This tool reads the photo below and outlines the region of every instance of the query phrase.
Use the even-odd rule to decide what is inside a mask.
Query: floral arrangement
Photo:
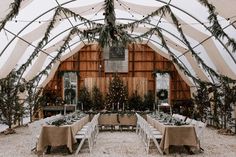
[[[188,123],[180,119],[172,117],[172,115],[162,112],[160,112],[158,113],[153,115],[149,115],[155,119],[157,119],[161,122],[167,125],[174,125],[179,126],[184,125],[188,125]]]
[[[73,124],[71,123],[75,122],[85,116],[85,114],[81,112],[75,112],[72,114],[70,114],[55,120],[47,122],[48,125],[54,125],[60,127],[58,126],[68,125]]]

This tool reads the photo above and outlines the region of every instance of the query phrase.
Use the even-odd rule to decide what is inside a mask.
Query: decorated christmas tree
[[[111,82],[110,83],[109,87],[109,91],[106,97],[106,107],[109,109],[116,110],[120,110],[120,109],[124,110],[125,108],[126,102],[127,104],[127,99],[128,95],[127,88],[124,84],[120,77],[119,78],[118,74],[114,74],[114,76]]]

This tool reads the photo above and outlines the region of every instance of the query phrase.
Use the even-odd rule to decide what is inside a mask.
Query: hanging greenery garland
[[[157,98],[158,96],[159,100],[164,100],[168,98],[168,91],[165,89],[160,89],[157,93]]]
[[[231,81],[232,83],[236,81],[225,76],[220,75],[206,64],[204,62],[197,54],[193,49],[189,43],[182,30],[179,26],[179,22],[168,4],[163,6],[159,8],[155,11],[141,19],[136,21],[132,23],[124,24],[116,24],[116,18],[114,8],[114,0],[106,0],[104,4],[103,8],[105,12],[104,14],[106,22],[105,24],[100,24],[87,19],[76,13],[66,8],[60,6],[56,9],[52,20],[48,26],[43,38],[38,44],[34,51],[25,64],[23,64],[17,71],[17,73],[21,78],[27,67],[31,64],[33,59],[37,56],[41,48],[47,45],[50,35],[51,30],[53,29],[58,17],[60,17],[62,13],[77,20],[83,21],[89,28],[89,29],[82,31],[76,28],[73,29],[68,37],[75,33],[80,34],[82,38],[86,39],[90,42],[96,40],[102,48],[107,45],[120,44],[126,45],[129,43],[134,42],[138,40],[140,41],[142,37],[146,37],[156,31],[160,37],[164,40],[162,33],[159,27],[150,28],[148,31],[136,37],[131,36],[127,31],[128,28],[133,32],[135,27],[137,27],[141,24],[146,22],[150,22],[151,18],[155,16],[165,15],[168,13],[186,45],[188,46],[189,50],[196,59],[209,74],[212,75],[219,80],[220,76]],[[223,30],[218,23],[215,7],[206,0],[198,0],[201,4],[208,8],[209,12],[209,21],[214,25],[210,28],[213,35],[217,37],[226,37],[229,41],[228,45],[232,47],[234,52],[236,46],[235,41],[230,38]],[[17,15],[21,4],[21,0],[15,0],[11,5],[12,9],[5,19],[0,22],[1,24],[0,31],[5,25],[5,23]],[[58,54],[47,67],[46,69],[39,73],[39,78],[37,75],[37,82],[43,75],[47,75],[53,63],[60,58],[61,53],[65,51],[67,47],[66,48],[67,43],[62,46]],[[195,77],[182,66],[177,60],[178,58],[172,54],[170,54],[174,63],[178,65],[181,70],[195,81],[200,82],[200,80]],[[217,31],[217,28],[220,28],[220,31]],[[162,45],[166,48],[167,48],[167,45]],[[35,77],[32,81],[36,81]],[[99,38],[94,38],[99,35]]]
[[[3,29],[7,22],[8,21],[12,19],[16,16],[18,15],[20,8],[22,0],[13,0],[15,1],[11,3],[10,6],[11,10],[10,11],[3,20],[0,21],[0,31]]]
[[[211,31],[212,35],[213,35],[217,38],[225,38],[229,41],[226,44],[227,47],[231,46],[232,48],[232,52],[235,52],[236,50],[236,41],[227,34],[221,26],[220,24],[217,16],[218,14],[214,5],[208,2],[208,0],[198,0],[201,4],[207,8],[208,8],[208,10],[209,14],[208,19],[210,22],[210,24],[212,24],[209,28]]]

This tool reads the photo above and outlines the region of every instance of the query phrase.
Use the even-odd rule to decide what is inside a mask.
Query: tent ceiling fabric
[[[177,18],[185,36],[191,46],[194,50],[208,66],[220,74],[236,79],[236,56],[231,47],[226,47],[227,39],[215,38],[209,30],[211,24],[208,19],[209,15],[208,8],[200,3],[202,0],[137,0],[114,0],[116,20],[116,24],[125,24],[139,20],[149,15],[154,11],[168,4]],[[56,9],[60,6],[66,8],[83,17],[99,24],[104,24],[104,0],[22,0],[18,15],[9,20],[0,32],[0,78],[4,78],[10,73],[12,69],[18,69],[27,59],[32,53],[42,39],[46,31],[48,26],[52,20]],[[175,25],[170,15],[166,14],[152,17],[144,23],[140,24],[138,28],[134,28],[133,32],[129,31],[133,36],[137,36],[149,30],[150,28],[159,27],[167,44],[176,57],[180,60],[182,65],[188,68],[192,75],[205,81],[212,81],[208,73],[200,66],[198,62],[191,53],[181,35]],[[73,17],[66,15],[62,12],[56,19],[54,27],[50,33],[47,43],[38,51],[40,52],[27,69],[23,76],[26,80],[30,80],[45,68],[45,67],[53,58],[62,45],[69,33],[75,26],[82,31],[90,28],[91,26],[80,20],[75,20]],[[218,22],[230,38],[236,40],[236,8],[235,10],[236,0],[207,0],[216,7]],[[89,43],[78,34],[74,34],[71,41],[69,42],[70,48],[66,50],[52,68],[48,78],[42,76],[41,86],[44,86],[52,76],[60,62],[76,52],[85,45]],[[168,52],[163,46],[163,42],[155,31],[150,35],[144,38],[143,43],[147,44],[163,56],[170,59]],[[11,10],[10,4],[16,1],[10,0],[5,0],[0,2],[0,21],[4,20]],[[181,76],[187,81],[189,85],[193,85],[193,81],[181,72]]]

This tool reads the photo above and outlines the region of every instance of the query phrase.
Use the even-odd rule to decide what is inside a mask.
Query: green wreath
[[[158,96],[159,100],[164,100],[168,98],[168,91],[165,89],[160,89],[157,93],[157,98]]]

